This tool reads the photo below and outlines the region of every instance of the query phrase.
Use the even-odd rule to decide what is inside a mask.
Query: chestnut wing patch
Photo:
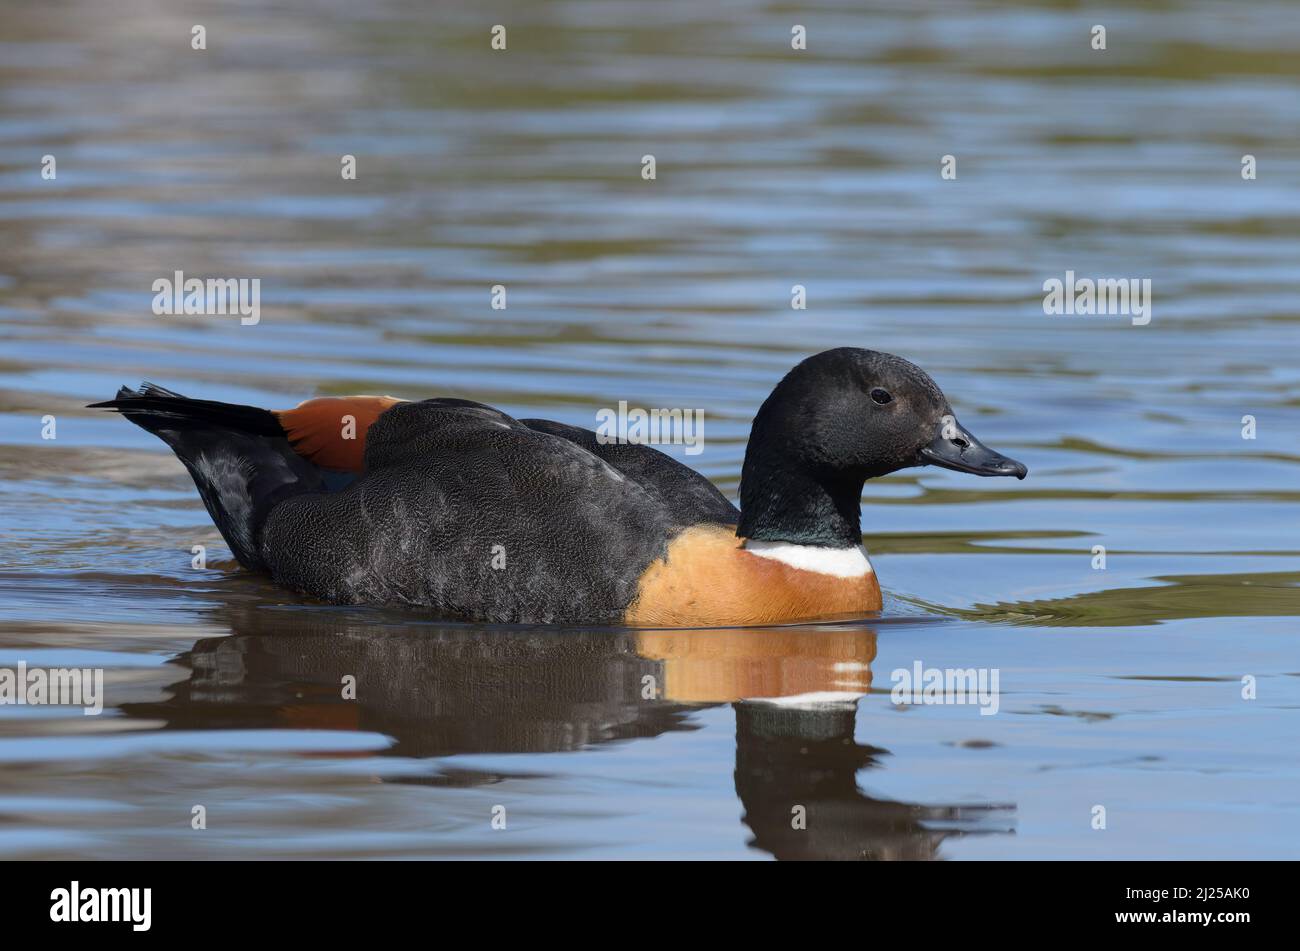
[[[393,406],[404,401],[388,396],[323,397],[307,400],[293,409],[274,412],[295,451],[320,467],[341,472],[360,472],[363,467],[367,433],[379,416]]]

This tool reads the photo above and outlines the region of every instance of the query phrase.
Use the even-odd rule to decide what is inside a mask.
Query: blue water
[[[861,3],[505,2],[486,12],[408,2],[116,5],[75,2],[5,10],[0,66],[0,664],[104,667],[107,710],[0,706],[0,855],[23,857],[372,857],[1295,858],[1300,850],[1300,642],[1296,527],[1300,522],[1300,270],[1300,22],[1290,4],[1191,2],[1096,12],[1064,4]],[[317,394],[455,395],[588,427],[617,401],[704,411],[705,451],[685,459],[734,497],[750,419],[777,379],[804,355],[844,344],[892,351],[929,370],[973,432],[1031,467],[1024,483],[913,469],[866,486],[863,537],[886,592],[884,616],[867,622],[720,633],[476,628],[397,611],[331,608],[283,592],[233,565],[181,465],[150,435],[82,406],[145,378],[198,397],[283,407]],[[153,315],[151,282],[174,272],[261,279],[261,320]],[[1042,283],[1065,275],[1152,280],[1152,320],[1044,315]],[[924,667],[998,670],[999,708],[892,703],[893,671]],[[508,25],[508,51],[491,52],[488,29]],[[808,26],[808,50],[789,49],[791,24]],[[189,49],[192,24],[208,26],[208,50]],[[209,546],[209,569],[189,567],[194,544]],[[1088,47],[1095,22],[1108,26],[1108,49]],[[357,156],[357,180],[340,178],[341,155]],[[807,310],[790,309],[792,285],[807,287]],[[492,285],[508,287],[507,309],[491,309]],[[44,154],[57,157],[57,179],[40,178]],[[1241,178],[1242,155],[1256,156],[1258,178]],[[656,155],[657,180],[640,177],[645,153]],[[957,157],[956,181],[939,176],[945,154]]]

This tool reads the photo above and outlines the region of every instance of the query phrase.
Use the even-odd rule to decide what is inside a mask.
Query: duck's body
[[[483,404],[451,398],[409,402],[386,397],[327,398],[280,412],[184,398],[148,384],[138,392],[124,388],[107,404],[166,441],[188,467],[209,511],[240,563],[296,590],[336,603],[394,603],[427,606],[441,616],[491,622],[722,626],[871,613],[881,608],[880,588],[861,545],[857,514],[862,484],[872,466],[854,465],[846,475],[826,457],[840,435],[834,420],[806,417],[809,432],[774,438],[766,430],[789,428],[788,410],[802,413],[799,371],[817,360],[843,371],[871,352],[844,350],[815,356],[791,373],[759,412],[746,461],[740,510],[702,476],[650,446],[601,442],[593,432],[545,420],[518,420]],[[814,449],[808,460],[791,438]]]
[[[641,578],[674,538],[693,526],[711,526],[733,536],[739,513],[710,482],[649,446],[596,443],[595,433],[541,420],[520,421],[487,406],[458,400],[437,399],[396,404],[380,416],[366,435],[365,473],[341,492],[300,494],[276,507],[266,521],[259,552],[273,579],[329,601],[423,604],[445,615],[477,621],[618,624],[637,598]]]

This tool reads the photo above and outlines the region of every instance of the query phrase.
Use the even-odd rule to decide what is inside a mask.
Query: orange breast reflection
[[[796,627],[792,628],[753,628],[718,630],[671,630],[636,632],[637,653],[646,658],[663,662],[660,699],[681,702],[728,702],[743,699],[782,697],[824,692],[865,694],[871,686],[870,664],[876,654],[876,631],[867,628]]]

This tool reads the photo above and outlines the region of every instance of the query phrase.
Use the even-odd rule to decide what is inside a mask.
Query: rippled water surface
[[[1300,567],[1300,308],[1300,17],[1292,3],[1172,2],[1089,11],[1066,3],[501,2],[489,6],[401,2],[7,2],[0,24],[0,665],[105,667],[108,710],[0,706],[0,855],[26,857],[1296,857],[1300,850]],[[616,402],[703,409],[706,449],[688,460],[734,496],[751,416],[781,374],[804,355],[842,344],[891,350],[929,369],[973,432],[1031,467],[1024,483],[914,469],[866,486],[864,538],[887,593],[883,617],[867,622],[719,632],[516,629],[450,625],[409,612],[332,608],[289,595],[235,567],[178,460],[146,432],[82,406],[146,378],[193,396],[281,407],[316,394],[456,395],[588,427]],[[153,315],[151,282],[173,274],[261,278],[261,321]],[[1071,269],[1081,276],[1150,278],[1152,321],[1043,315],[1042,283]],[[999,671],[998,714],[967,706],[895,706],[891,672],[923,665]],[[816,706],[789,698],[828,691],[860,699]],[[508,26],[508,50],[488,49],[492,24]],[[192,545],[210,546],[209,570],[191,569]],[[808,51],[789,49],[794,23],[808,27]],[[1088,48],[1095,22],[1109,29],[1105,52]],[[190,49],[192,24],[207,26],[207,51]],[[358,677],[359,701],[340,699],[344,676]],[[358,179],[340,178],[341,155],[356,155]],[[807,287],[807,310],[790,309],[793,284]],[[493,284],[508,287],[507,309],[491,309]],[[207,807],[207,830],[190,829],[194,805]],[[1256,156],[1258,178],[1242,180],[1242,155]],[[640,177],[644,154],[656,156],[657,180]],[[941,180],[940,157],[951,154],[959,176]]]

